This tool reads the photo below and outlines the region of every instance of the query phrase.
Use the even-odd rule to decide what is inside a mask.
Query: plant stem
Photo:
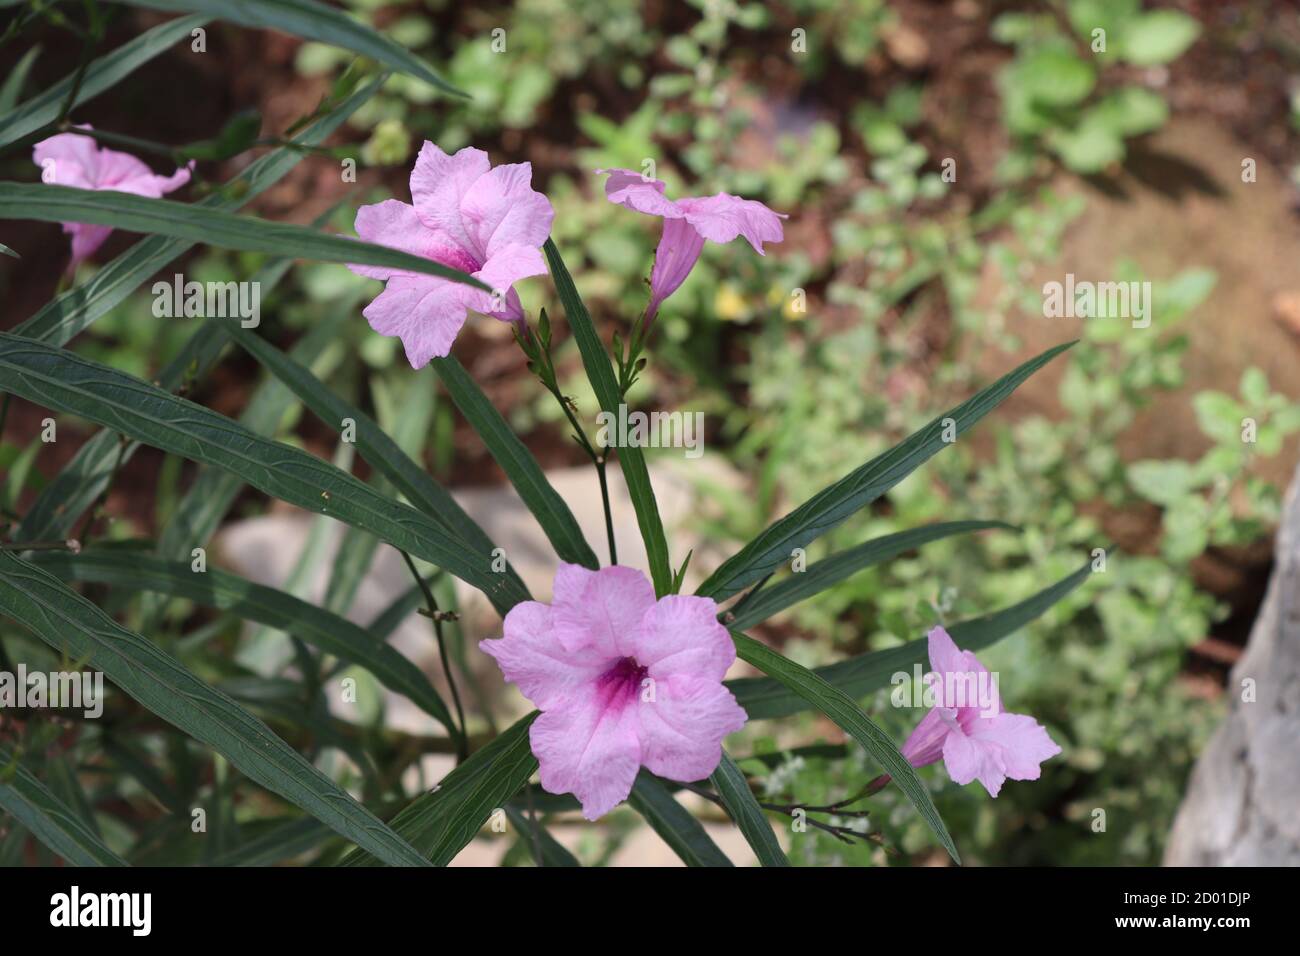
[[[399,549],[406,564],[424,595],[428,608],[429,616],[432,620],[441,663],[447,678],[453,699],[458,724],[458,728],[451,728],[457,739],[457,763],[462,762],[468,755],[468,736],[462,704],[446,649],[442,626],[442,619],[438,606],[431,589],[420,574],[409,554]]]
[[[20,552],[25,551],[69,551],[74,554],[79,553],[81,547],[78,539],[66,539],[62,540],[5,542],[0,542],[0,551]]]

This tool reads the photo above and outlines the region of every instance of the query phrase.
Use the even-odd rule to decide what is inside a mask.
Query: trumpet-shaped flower
[[[708,778],[721,760],[721,740],[744,725],[747,716],[721,682],[736,654],[727,630],[716,621],[716,602],[702,597],[674,595],[656,599],[653,587],[641,571],[616,565],[595,571],[562,563],[555,577],[553,603],[523,602],[506,614],[503,639],[483,641],[478,646],[496,659],[502,671],[542,712],[530,728],[531,749],[539,761],[541,784],[551,793],[575,793],[588,820],[599,818],[628,796],[641,766],[662,777],[687,782]]]
[[[963,785],[978,779],[993,798],[997,796],[1005,779],[1034,780],[1040,777],[1040,763],[1062,752],[1043,727],[1030,716],[1004,713],[995,682],[981,701],[940,699],[913,731],[900,751],[914,768],[934,763],[942,757],[952,780]],[[989,686],[988,672],[971,651],[961,651],[941,626],[928,632],[928,651],[933,675],[938,686]]]
[[[449,156],[433,143],[425,141],[410,178],[413,205],[392,199],[359,208],[354,228],[362,240],[396,248],[472,275],[494,291],[488,292],[448,279],[385,267],[349,265],[358,274],[386,281],[386,289],[362,311],[373,329],[383,335],[401,338],[409,364],[420,369],[433,357],[446,357],[470,310],[515,324],[524,322],[524,313],[513,283],[547,271],[540,249],[549,234],[554,213],[550,200],[531,188],[531,163],[491,166],[486,152],[467,147]]]
[[[760,255],[764,255],[763,242],[782,242],[784,214],[778,214],[759,202],[721,193],[707,197],[689,197],[674,201],[665,197],[666,184],[626,169],[604,169],[595,172],[609,175],[605,187],[609,201],[646,214],[665,219],[663,235],[657,248],[650,280],[651,293],[646,315],[646,322],[653,320],[660,306],[686,279],[699,257],[705,240],[726,244],[742,235]]]
[[[41,167],[43,181],[52,184],[94,190],[113,190],[157,199],[190,181],[193,162],[169,176],[154,174],[142,161],[128,154],[100,147],[92,137],[74,133],[62,133],[35,143],[32,159]],[[100,224],[62,223],[63,230],[71,235],[72,254],[69,271],[95,252],[111,234],[112,228]],[[87,123],[78,128],[93,129]]]

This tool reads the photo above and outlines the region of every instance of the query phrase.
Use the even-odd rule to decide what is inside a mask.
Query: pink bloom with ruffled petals
[[[994,681],[987,699],[976,702],[943,700],[922,719],[900,751],[914,768],[934,763],[942,757],[952,779],[962,786],[978,779],[993,798],[997,796],[1005,779],[1036,780],[1040,775],[1040,763],[1062,752],[1045,731],[1031,716],[1005,713]],[[928,633],[928,651],[933,675],[941,679],[939,686],[957,686],[953,678],[978,678],[989,673],[971,651],[961,651],[942,627],[936,627]],[[983,679],[966,684],[988,687],[989,681]]]
[[[425,141],[410,178],[413,206],[393,199],[359,208],[354,227],[362,240],[396,248],[472,275],[494,291],[490,293],[449,279],[370,265],[349,265],[355,273],[387,281],[386,289],[362,311],[373,329],[383,335],[400,337],[411,367],[422,368],[433,357],[446,357],[470,310],[515,324],[524,322],[524,314],[514,282],[547,272],[540,249],[549,234],[554,214],[550,200],[531,188],[531,163],[491,166],[487,152],[467,147],[449,156],[433,143]]]
[[[652,585],[641,571],[616,565],[595,571],[562,563],[555,577],[553,603],[523,602],[506,614],[503,639],[480,642],[480,648],[496,659],[505,677],[542,711],[530,728],[531,749],[539,762],[541,784],[549,793],[575,793],[588,820],[595,820],[628,797],[641,766],[660,776],[686,783],[707,778],[721,761],[721,739],[743,727],[747,716],[721,681],[737,655],[727,631],[716,619],[717,607],[712,599],[674,594],[657,600]]]
[[[650,280],[651,296],[646,315],[647,322],[653,320],[660,306],[686,279],[699,257],[705,240],[726,244],[742,235],[760,255],[764,255],[763,243],[783,241],[782,219],[789,217],[771,210],[762,203],[722,193],[707,197],[690,197],[674,201],[665,196],[666,184],[627,169],[602,169],[595,172],[609,175],[605,188],[609,201],[639,212],[664,218],[664,231],[657,249]]]
[[[92,137],[73,133],[62,133],[36,143],[33,149],[33,159],[42,170],[42,180],[47,183],[85,189],[118,191],[157,199],[190,181],[193,161],[170,176],[154,174],[142,161],[128,154],[100,147]],[[82,223],[62,223],[63,230],[72,236],[72,256],[69,268],[70,272],[99,248],[112,232],[112,227]],[[87,123],[77,128],[92,129]]]

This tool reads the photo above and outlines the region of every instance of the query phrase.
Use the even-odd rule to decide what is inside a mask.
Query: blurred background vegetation
[[[750,493],[710,492],[701,534],[741,544],[782,513],[1014,364],[1032,344],[1083,339],[1056,371],[863,515],[818,541],[809,560],[875,536],[946,518],[1005,519],[1024,531],[954,538],[863,573],[756,632],[804,664],[916,639],[935,623],[971,617],[1024,598],[1105,547],[1107,569],[1023,632],[983,654],[1012,710],[1035,715],[1065,749],[1035,784],[1009,784],[995,802],[978,787],[957,788],[938,767],[922,772],[969,863],[1146,864],[1157,862],[1189,769],[1219,714],[1225,674],[1243,642],[1269,570],[1269,538],[1300,425],[1295,357],[1300,308],[1228,313],[1214,306],[1252,277],[1224,268],[1224,256],[1177,240],[1146,243],[1121,214],[1152,190],[1175,209],[1217,196],[1225,219],[1240,215],[1241,157],[1257,161],[1259,183],[1294,225],[1300,108],[1300,26],[1292,4],[1263,2],[788,0],[768,3],[541,0],[477,4],[349,0],[354,12],[422,56],[474,99],[458,103],[402,76],[353,116],[343,153],[360,157],[359,186],[343,185],[329,159],[311,159],[253,206],[262,216],[306,222],[347,198],[330,222],[348,232],[356,204],[407,194],[406,177],[420,142],[487,148],[495,162],[528,160],[556,208],[554,233],[601,328],[624,327],[644,306],[656,225],[605,202],[594,168],[655,163],[672,196],[735,192],[790,214],[784,242],[759,259],[744,244],[707,245],[700,264],[663,312],[649,370],[630,397],[638,406],[705,411],[709,450],[746,478]],[[179,143],[210,136],[235,109],[260,110],[265,136],[310,111],[350,61],[337,49],[216,26],[239,61],[151,65],[117,94],[80,111],[101,126]],[[264,326],[286,345],[330,315],[345,315],[314,366],[391,428],[416,389],[395,340],[375,336],[358,317],[372,284],[334,266],[308,265],[291,272],[264,306]],[[548,467],[582,463],[556,410],[492,323],[473,322],[456,351]],[[1152,280],[1156,288],[1153,326],[1135,331],[1125,319],[1070,324],[1042,317],[1042,284],[1070,272],[1095,280]],[[871,824],[891,851],[818,837],[792,847],[795,863],[921,862],[934,851],[900,793],[875,797]],[[187,329],[142,322],[144,292],[96,325],[78,349],[131,372],[148,376],[177,349]],[[830,803],[861,787],[876,771],[851,747],[848,756],[746,762],[773,799]],[[182,469],[139,454],[107,503],[106,535],[154,534],[185,487]],[[430,408],[426,464],[454,486],[500,480],[473,435],[442,400]],[[23,290],[6,271],[13,326],[50,296],[65,249],[51,226],[47,251],[30,254]],[[13,438],[0,450],[9,507],[61,466]],[[225,363],[194,397],[228,414],[243,407],[257,382],[256,367],[244,357]],[[807,718],[747,730],[756,754],[839,732]],[[188,279],[248,275],[258,260],[205,251],[185,267]],[[1210,373],[1201,330],[1260,328]],[[42,84],[76,65],[53,27],[32,73]],[[332,436],[289,412],[278,434],[332,456]],[[866,708],[900,741],[917,719],[881,697]],[[1199,156],[1199,127],[1161,146],[1183,119],[1215,125],[1229,145]],[[560,351],[568,392],[592,407],[575,349]],[[1108,238],[1100,250],[1071,248],[1070,235],[1090,221]],[[544,277],[523,286],[525,307],[553,306]],[[1238,428],[1247,414],[1259,420],[1258,442],[1244,446]],[[151,19],[133,12],[112,28],[127,37]],[[1273,277],[1279,297],[1300,286],[1296,273]],[[1093,832],[1094,808],[1107,810],[1108,833]],[[626,830],[617,820],[601,839],[617,842]],[[11,158],[6,178],[31,176]],[[199,166],[209,182],[230,170]],[[130,239],[116,235],[100,261]]]

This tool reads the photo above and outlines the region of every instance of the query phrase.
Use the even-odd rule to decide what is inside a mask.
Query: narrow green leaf
[[[7,552],[0,552],[0,612],[19,622],[51,646],[104,672],[119,688],[150,711],[219,752],[250,779],[289,800],[365,850],[394,865],[422,865],[424,861],[418,853],[231,698],[206,685],[151,642],[116,623],[101,610],[65,587],[55,577]]]
[[[749,787],[746,777],[729,754],[724,751],[719,765],[710,778],[728,813],[739,828],[762,865],[766,867],[787,867],[791,865],[780,846],[770,823]]]
[[[112,548],[86,550],[76,555],[64,552],[34,552],[31,562],[65,581],[95,582],[130,591],[149,591],[190,600],[292,634],[308,644],[369,670],[384,686],[402,694],[449,729],[455,727],[444,701],[422,672],[389,644],[376,642],[365,629],[340,616],[271,587],[261,586],[231,573],[212,568],[204,572],[193,572],[189,563],[174,563],[149,555]]]
[[[496,808],[503,808],[537,770],[537,762],[530,749],[529,728],[539,713],[535,711],[514,724],[455,768],[430,792],[417,797],[390,821],[391,828],[427,856],[436,865],[445,866],[471,841]],[[354,852],[342,861],[343,866],[367,866],[376,863],[366,853]]]
[[[8,750],[0,747],[0,808],[10,814],[44,845],[73,866],[128,866],[126,862],[104,845],[101,839],[86,826],[75,812],[63,803]]]
[[[282,822],[236,847],[226,854],[213,861],[211,865],[221,867],[265,867],[296,858],[316,848],[331,836],[331,831],[316,819],[305,817]]]
[[[952,419],[953,434],[961,435],[1011,394],[1025,379],[1074,343],[1068,343],[1055,347],[1030,360],[957,407],[951,409],[886,452],[834,483],[770,526],[731,558],[727,559],[697,590],[697,594],[721,601],[776,570],[783,563],[789,560],[794,549],[803,547],[894,487],[902,480],[946,445],[944,421]]]
[[[366,629],[373,640],[386,641],[392,634],[423,602],[423,593],[419,585],[412,585],[373,619]],[[434,578],[428,577],[426,583],[431,582]]]
[[[159,556],[175,560],[190,559],[193,548],[206,546],[234,505],[245,484],[243,476],[236,472],[216,467],[202,467],[168,520],[155,549]],[[271,438],[294,403],[293,393],[273,376],[259,384],[238,419],[239,425],[267,438]],[[305,363],[327,362],[326,354],[348,314],[345,308],[328,310],[293,346],[294,358]],[[145,601],[146,620],[152,622],[152,614],[160,609],[163,601]]]
[[[956,624],[947,628],[954,641],[964,649],[979,650],[1014,632],[1043,613],[1082,583],[1091,573],[1091,564],[1085,564],[1081,569],[1025,600],[989,615]],[[857,699],[889,685],[892,674],[910,671],[914,664],[926,662],[929,646],[924,638],[900,646],[865,654],[815,669],[814,673],[853,698]],[[783,717],[809,709],[809,702],[772,678],[740,678],[725,682],[751,720]]]
[[[33,45],[21,58],[11,71],[0,88],[0,122],[3,122],[3,116],[11,111],[21,98],[23,89],[32,67],[41,50],[40,45]]]
[[[382,474],[417,508],[436,521],[450,534],[460,537],[480,552],[490,554],[496,546],[482,529],[441,485],[403,451],[399,444],[366,414],[335,394],[304,366],[254,333],[232,322],[224,324],[227,334],[297,396],[327,427],[341,432],[347,419],[355,423],[356,448],[361,457]],[[505,573],[522,586],[514,570],[509,567]]]
[[[77,90],[74,106],[86,102],[111,88],[142,65],[164,52],[183,38],[188,38],[192,30],[208,23],[210,18],[205,16],[188,16],[156,26],[89,64]],[[58,120],[63,105],[75,82],[74,72],[56,82],[0,117],[0,149],[25,137]]]
[[[492,557],[470,547],[419,511],[377,494],[367,484],[306,452],[260,436],[224,416],[130,376],[68,352],[0,332],[0,388],[40,405],[80,416],[162,450],[232,472],[262,492],[305,509],[369,531],[389,543],[434,564],[483,591],[502,614],[529,595],[526,590],[507,576],[491,572]]]
[[[115,433],[102,429],[80,446],[73,457],[43,489],[24,514],[20,525],[13,533],[13,540],[50,540],[70,537],[81,515],[96,502],[120,464],[125,465],[139,448],[139,443],[129,442],[124,445]],[[174,392],[186,381],[189,369],[200,375],[213,366],[227,341],[216,320],[209,320],[188,340],[176,357],[158,375],[158,386]]]
[[[628,802],[651,826],[655,831],[688,867],[731,867],[732,863],[709,836],[698,820],[678,803],[671,792],[654,776],[643,770],[638,776]]]
[[[238,215],[216,207],[140,196],[111,190],[95,190],[40,183],[0,182],[0,219],[97,224],[134,232],[164,235],[224,248],[273,254],[291,253],[294,257],[330,262],[374,265],[435,276],[490,291],[487,286],[470,275],[425,258],[345,236],[332,235],[301,226]]]
[[[600,567],[598,560],[586,541],[570,509],[550,484],[532,454],[455,357],[434,358],[430,363],[460,411],[474,428],[538,522],[561,560],[593,569]]]
[[[355,52],[422,80],[448,93],[468,98],[467,94],[441,79],[426,63],[392,40],[344,12],[313,0],[125,0],[133,5],[171,12],[197,12],[253,29],[271,29]]]
[[[733,630],[732,635],[739,657],[780,682],[818,709],[858,742],[901,788],[956,863],[960,864],[959,854],[928,792],[917,776],[915,770],[900,753],[897,746],[865,713],[851,697],[813,672],[789,660],[761,643]]]
[[[609,355],[595,330],[587,310],[553,240],[547,238],[544,249],[557,293],[582,356],[587,375],[602,409],[616,416],[622,400]],[[639,447],[618,448],[617,455],[637,517],[657,595],[662,596],[671,593],[673,577],[664,530],[643,454]]]
[[[539,867],[581,867],[580,862],[561,844],[552,836],[540,821],[533,822],[526,810],[510,802],[504,808],[509,819],[520,832],[520,838],[528,848],[534,860]]]
[[[101,316],[126,299],[138,286],[193,246],[192,242],[160,235],[151,235],[136,243],[85,281],[59,295],[12,331],[54,345],[63,345]],[[237,209],[277,182],[298,164],[307,153],[285,145],[258,158],[226,183],[218,192],[199,201],[196,205],[228,210]],[[375,94],[387,75],[369,81],[327,114],[317,119],[293,139],[294,143],[305,146],[319,145]],[[258,274],[264,283],[272,284],[279,279],[272,271],[275,264],[269,264]],[[284,259],[281,269],[287,269],[292,260]]]
[[[728,625],[738,630],[744,630],[769,618],[779,612],[811,597],[862,570],[930,542],[963,533],[994,528],[1016,530],[1012,525],[994,521],[954,521],[934,524],[876,538],[812,564],[803,571],[761,591],[741,607],[736,608],[734,619],[728,619]]]

